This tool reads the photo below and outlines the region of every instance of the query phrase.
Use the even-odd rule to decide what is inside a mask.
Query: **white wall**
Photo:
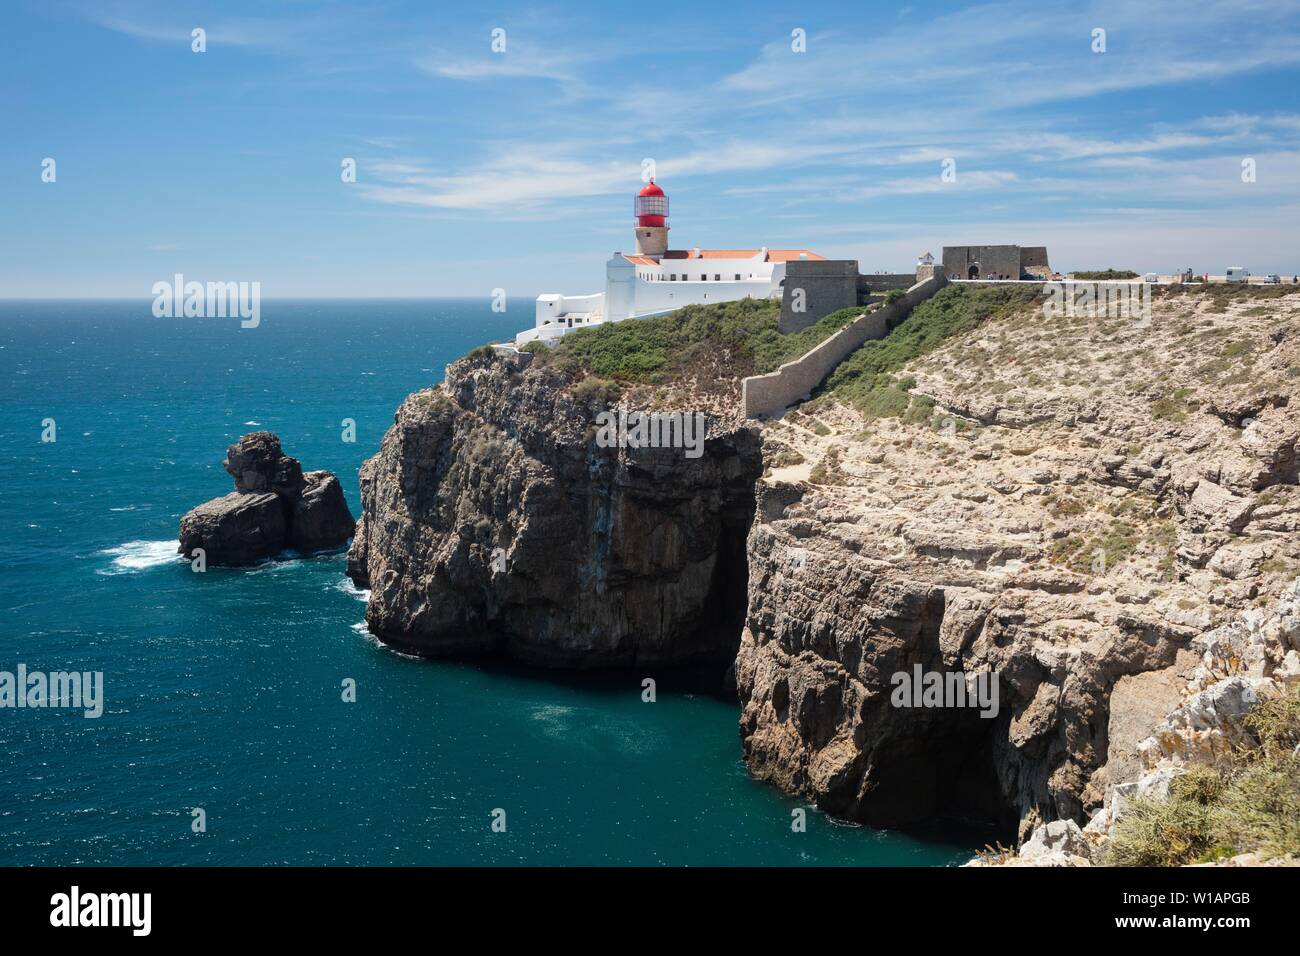
[[[676,308],[684,305],[723,302],[749,297],[767,299],[775,292],[770,278],[736,281],[635,281],[632,314],[637,315]]]
[[[607,317],[613,320],[676,308],[686,305],[731,301],[747,297],[768,298],[777,292],[785,273],[785,263],[769,263],[761,255],[740,259],[665,259],[657,266],[634,266],[629,274],[617,255],[607,263]],[[739,281],[733,277],[738,274],[742,276]]]
[[[598,315],[603,311],[604,293],[597,293],[583,296],[565,296],[557,294],[545,294],[538,297],[535,306],[535,324],[540,327],[548,322],[561,321],[564,316],[573,314]]]

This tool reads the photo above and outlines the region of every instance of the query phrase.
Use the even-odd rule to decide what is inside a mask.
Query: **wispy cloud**
[[[259,183],[275,179],[244,168],[245,159],[293,178],[300,206],[356,221],[367,235],[456,235],[456,255],[490,258],[505,236],[538,242],[538,222],[564,223],[541,240],[586,253],[593,242],[626,234],[628,201],[648,157],[674,199],[674,222],[685,242],[769,242],[860,250],[880,265],[891,241],[909,256],[948,240],[1063,241],[1072,222],[1093,239],[1104,234],[1106,218],[1161,240],[1218,223],[1214,236],[1241,241],[1234,229],[1282,230],[1281,211],[1300,202],[1300,120],[1289,92],[1300,69],[1300,0],[1210,0],[1191,13],[1176,0],[1024,0],[899,11],[867,21],[800,10],[789,24],[756,16],[739,23],[705,5],[687,24],[637,16],[617,3],[580,16],[548,9],[452,10],[401,0],[311,3],[265,13],[253,0],[67,1],[81,18],[117,35],[111,54],[149,63],[149,75],[195,85],[217,108],[210,116],[245,193],[221,197],[250,211],[278,208],[281,193],[258,195]],[[214,53],[230,47],[240,56],[177,66],[164,47],[188,50],[191,28],[202,25]],[[358,158],[358,183],[341,188],[336,155]],[[789,29],[804,20],[809,30],[807,53],[791,51]],[[492,53],[490,30],[499,22],[509,33],[506,53]],[[1092,29],[1107,30],[1107,52],[1091,52]],[[1256,182],[1241,182],[1241,160],[1256,160]],[[318,170],[329,170],[332,191],[321,198]],[[957,181],[943,182],[942,163],[956,161]],[[456,230],[427,230],[430,219],[456,222]]]

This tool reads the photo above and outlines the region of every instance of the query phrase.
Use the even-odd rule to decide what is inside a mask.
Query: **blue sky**
[[[631,248],[631,204],[647,157],[671,199],[675,247],[807,247],[832,257],[858,258],[865,271],[910,269],[918,253],[964,243],[1047,244],[1055,268],[1222,271],[1230,263],[1261,273],[1300,270],[1300,2],[907,4],[734,3],[448,4],[424,2],[18,2],[0,11],[0,296],[141,296],[177,271],[194,280],[261,281],[263,296],[413,296],[598,292],[609,252]],[[356,158],[357,183],[340,181],[343,158]],[[206,30],[207,53],[191,52],[193,28]],[[57,182],[41,182],[43,158],[56,159]],[[1255,182],[1242,182],[1242,159],[1255,160]],[[505,52],[491,51],[493,29],[505,30]],[[805,31],[806,52],[792,51],[792,30]],[[1106,52],[1092,52],[1095,28],[1105,29]],[[944,159],[955,160],[955,182],[941,181]]]

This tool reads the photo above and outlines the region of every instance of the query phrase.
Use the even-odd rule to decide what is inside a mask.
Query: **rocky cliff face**
[[[757,432],[712,415],[702,456],[688,459],[681,448],[601,448],[596,441],[596,416],[609,405],[598,388],[574,386],[565,372],[530,366],[528,356],[477,355],[453,363],[442,387],[412,394],[400,408],[379,452],[361,470],[363,512],[349,557],[349,575],[372,591],[366,618],[372,632],[389,643],[430,656],[499,654],[550,667],[588,667],[672,664],[704,658],[731,661],[737,641],[746,579],[745,537],[752,517],[753,486],[762,469]]]
[[[287,548],[305,553],[342,546],[352,534],[355,525],[337,478],[328,471],[303,472],[299,461],[284,454],[277,436],[267,431],[248,434],[228,449],[224,466],[235,482],[236,491],[197,506],[180,519],[178,552],[190,558],[200,548],[210,564],[241,566],[271,558]]]
[[[1043,819],[1082,817],[1088,787],[1106,760],[1109,693],[1122,675],[1174,667],[1196,629],[1167,619],[1140,604],[1116,601],[1073,573],[1032,568],[1033,545],[973,531],[909,528],[906,516],[874,514],[827,489],[776,484],[762,488],[759,518],[750,534],[750,612],[737,661],[737,683],[743,705],[740,736],[752,771],[840,816],[886,825],[914,823],[945,812],[1016,828]],[[895,673],[913,674],[918,664],[923,672],[998,675],[998,713],[985,717],[973,706],[898,707],[893,698]]]
[[[903,823],[946,809],[1012,826],[1022,840],[1044,821],[1083,821],[1140,762],[1139,743],[1188,692],[1200,636],[1254,606],[1274,604],[1300,568],[1295,457],[1300,424],[1290,395],[1300,358],[1297,296],[1266,307],[1174,298],[1160,301],[1149,327],[1122,320],[1049,321],[1036,311],[990,324],[945,346],[908,369],[916,393],[936,403],[927,420],[869,419],[828,399],[764,428],[768,458],[803,462],[778,468],[760,485],[758,515],[749,537],[750,608],[737,664],[744,754],[754,772],[847,818]],[[968,709],[893,706],[891,676],[920,665],[925,672],[997,673],[1002,694],[998,716],[985,720]],[[1300,670],[1280,649],[1269,667]]]

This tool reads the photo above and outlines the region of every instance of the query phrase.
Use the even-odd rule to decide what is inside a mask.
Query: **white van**
[[[1148,273],[1144,275],[1143,280],[1146,283],[1153,284],[1159,282],[1159,276],[1155,273]]]
[[[1249,271],[1242,267],[1236,266],[1227,268],[1226,279],[1227,282],[1246,282],[1250,276]]]

